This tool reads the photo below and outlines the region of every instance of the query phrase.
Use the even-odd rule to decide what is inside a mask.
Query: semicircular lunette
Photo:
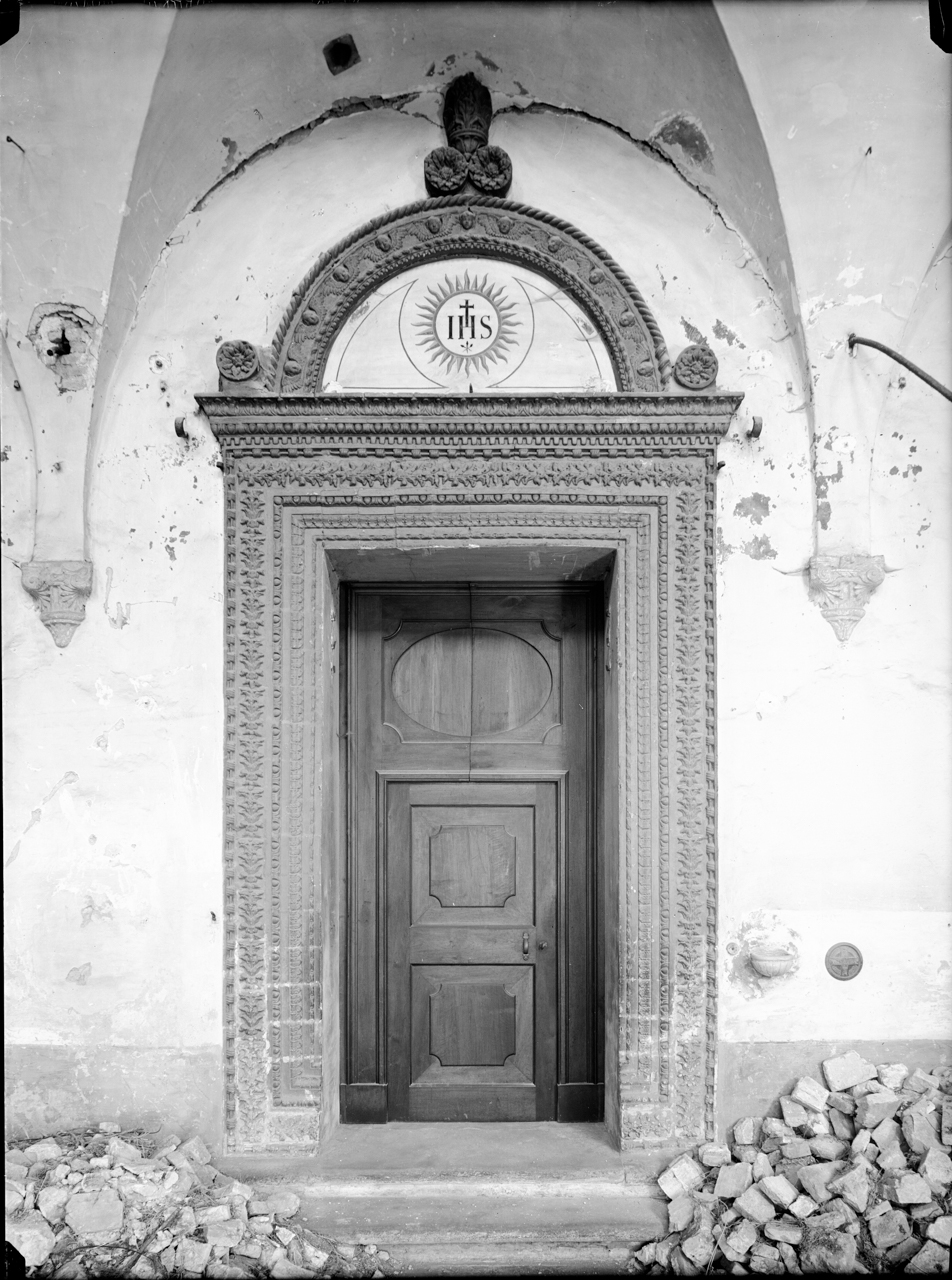
[[[459,627],[432,633],[413,643],[397,660],[391,676],[392,695],[398,706],[412,721],[426,729],[457,737],[496,735],[522,728],[543,710],[552,692],[553,682],[550,666],[540,651],[517,635],[489,628]]]

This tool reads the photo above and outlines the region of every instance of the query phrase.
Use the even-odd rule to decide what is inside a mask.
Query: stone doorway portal
[[[340,1120],[343,973],[340,962],[346,825],[339,718],[341,584],[478,581],[490,562],[492,581],[527,584],[604,582],[604,644],[598,663],[605,696],[597,795],[604,1006],[604,1118],[610,1136],[621,1148],[688,1143],[713,1132],[716,993],[714,574],[715,450],[741,398],[709,389],[716,370],[706,350],[683,370],[684,390],[675,389],[663,337],[638,290],[602,248],[553,215],[490,197],[436,199],[385,215],[320,259],[296,292],[267,354],[240,340],[219,348],[220,394],[198,397],[221,446],[226,495],[225,1000],[226,1134],[232,1152],[309,1151],[326,1143]],[[519,350],[519,333],[502,325],[515,289],[501,274],[474,279],[473,259],[523,268],[527,308],[539,276],[568,300],[549,332],[572,325],[601,374],[608,368],[617,391],[535,389],[531,344],[521,368],[529,385],[510,395],[493,382],[480,390],[352,393],[326,385],[328,364],[349,321],[373,314],[382,324],[417,292],[438,323],[449,323],[444,294],[499,314],[496,354]],[[438,280],[412,273],[446,261]]]

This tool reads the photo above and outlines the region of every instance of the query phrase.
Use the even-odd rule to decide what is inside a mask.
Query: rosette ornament
[[[448,145],[434,149],[424,159],[424,175],[426,188],[431,197],[460,193],[469,181],[479,192],[501,197],[507,195],[512,179],[511,159],[502,148],[489,144],[488,139],[493,112],[490,91],[470,72],[448,85],[444,101],[443,119]]]

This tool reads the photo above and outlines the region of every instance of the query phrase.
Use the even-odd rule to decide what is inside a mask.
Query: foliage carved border
[[[495,258],[538,272],[565,291],[586,312],[605,342],[612,362],[619,391],[660,393],[671,384],[672,365],[659,327],[638,288],[609,254],[572,224],[538,209],[489,196],[459,195],[431,199],[395,210],[373,220],[323,255],[298,286],[276,332],[263,374],[267,390],[288,394],[319,394],[331,343],[349,314],[375,289],[398,274],[432,261],[468,257]]]
[[[319,749],[314,730],[321,717],[314,650],[303,621],[313,611],[320,554],[336,545],[424,545],[428,539],[550,543],[616,546],[619,581],[611,659],[620,674],[620,819],[618,946],[618,1113],[623,1147],[690,1141],[713,1132],[716,1035],[714,757],[714,453],[740,397],[704,397],[704,413],[657,418],[655,397],[607,397],[543,404],[533,413],[471,420],[467,401],[390,399],[392,417],[364,398],[275,399],[266,419],[256,398],[201,397],[221,446],[226,484],[226,1119],[231,1151],[314,1149],[330,1106],[322,1076],[322,964],[318,891],[322,851],[305,795]]]

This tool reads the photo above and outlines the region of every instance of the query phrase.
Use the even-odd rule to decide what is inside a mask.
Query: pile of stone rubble
[[[126,1276],[139,1280],[171,1275],[241,1278],[250,1277],[383,1276],[388,1256],[371,1245],[337,1245],[312,1233],[297,1217],[301,1202],[293,1192],[282,1190],[265,1195],[213,1169],[206,1146],[198,1136],[184,1142],[172,1135],[157,1145],[140,1130],[121,1132],[118,1124],[106,1123],[83,1134],[59,1135],[6,1151],[6,1239],[23,1256],[28,1274],[62,1280],[83,1280],[87,1276]]]
[[[705,1144],[675,1160],[657,1179],[669,1202],[669,1235],[634,1252],[630,1268],[633,1273],[697,1275],[711,1271],[732,1274],[870,1273],[900,1271],[912,1274],[948,1273],[952,1235],[952,1068],[929,1074],[900,1064],[875,1066],[853,1051],[822,1063],[827,1088],[811,1077],[801,1078],[789,1095],[779,1099],[780,1117],[742,1119],[733,1126],[731,1145]]]

